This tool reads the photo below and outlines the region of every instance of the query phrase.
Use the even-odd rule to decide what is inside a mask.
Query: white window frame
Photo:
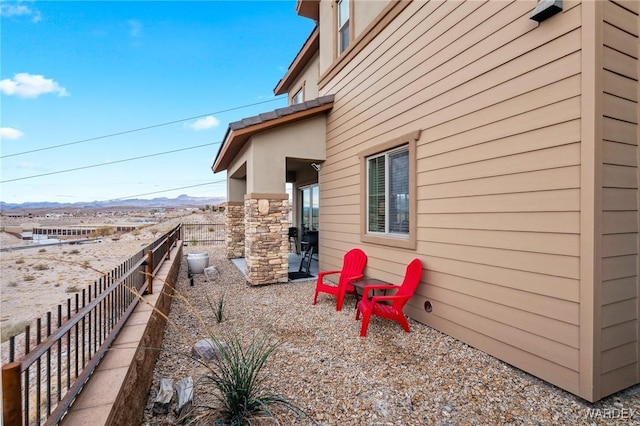
[[[298,104],[304,102],[304,98],[303,89],[301,88],[292,96],[291,101],[291,105]]]
[[[336,4],[337,6],[336,19],[337,25],[337,51],[338,55],[342,54],[350,45],[351,30],[350,25],[351,20],[350,17],[350,7],[351,9],[350,0],[337,0]],[[342,15],[341,10],[344,11],[343,6],[346,10],[346,17]],[[345,18],[342,23],[341,18]],[[345,30],[346,32],[346,39],[345,36]]]
[[[407,161],[406,174],[407,186],[409,186],[409,145],[408,144],[395,148],[378,154],[372,155],[366,158],[367,167],[366,180],[366,233],[377,236],[409,239],[409,229],[405,232],[394,232],[390,230],[390,211],[391,193],[390,195],[391,179],[390,166],[391,164],[390,157],[394,154],[405,152],[407,153]],[[370,207],[370,175],[371,171],[370,166],[370,161],[381,157],[385,157],[384,200],[384,231],[374,231],[370,229],[370,216],[371,212]],[[408,208],[407,210],[407,216],[409,216]],[[407,220],[411,221],[410,216]]]

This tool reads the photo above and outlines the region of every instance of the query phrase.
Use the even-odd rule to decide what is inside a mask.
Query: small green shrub
[[[39,253],[43,253],[47,251],[45,248],[42,248],[38,250]]]
[[[33,281],[35,280],[35,276],[28,274],[24,276],[23,277],[23,281],[28,282]]]
[[[75,255],[80,253],[81,252],[77,249],[74,249],[69,252],[69,254],[71,254]]]
[[[79,286],[75,285],[70,285],[72,286],[68,286],[65,290],[66,293],[72,293],[79,292],[80,290]]]
[[[202,362],[207,368],[207,374],[199,381],[205,385],[210,384],[218,391],[215,395],[224,407],[219,411],[212,407],[204,407],[207,411],[203,416],[206,424],[217,423],[221,420],[230,425],[238,426],[251,425],[256,418],[267,418],[279,424],[270,407],[278,405],[287,409],[298,415],[307,416],[303,411],[282,395],[272,393],[265,389],[261,373],[269,357],[278,348],[279,342],[273,342],[266,336],[255,335],[246,347],[242,345],[237,336],[230,336],[225,343],[212,337],[218,356],[212,361]],[[222,419],[214,419],[221,415]]]
[[[48,266],[44,264],[38,264],[34,266],[34,268],[35,270],[42,271],[50,269],[49,266]]]
[[[25,263],[25,260],[22,258],[20,258],[16,260],[15,263],[17,264],[21,264]]]

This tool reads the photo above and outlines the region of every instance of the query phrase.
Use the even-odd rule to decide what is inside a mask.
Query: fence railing
[[[9,342],[9,362],[2,367],[3,417],[5,425],[57,424],[80,392],[139,301],[139,295],[153,292],[152,284],[153,278],[165,260],[169,260],[171,250],[181,238],[182,225],[178,225],[93,284],[75,295],[75,300],[68,299],[66,305],[58,305],[55,321],[51,312],[47,312],[45,324],[39,318],[33,331],[30,326],[25,327],[23,355],[16,359],[16,340],[13,336]],[[33,340],[36,346],[31,347]]]
[[[223,244],[226,238],[226,225],[222,223],[214,224],[210,223],[206,224],[200,223],[183,223],[182,228],[183,236],[183,240],[186,244],[195,245],[200,244],[204,245]]]

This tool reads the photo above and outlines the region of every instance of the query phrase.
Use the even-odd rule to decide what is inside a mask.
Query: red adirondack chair
[[[413,295],[420,281],[422,274],[422,264],[420,260],[416,258],[410,262],[406,269],[404,280],[400,286],[392,285],[377,285],[365,286],[362,298],[357,306],[356,317],[358,321],[362,312],[362,323],[360,337],[366,337],[369,322],[372,314],[380,317],[389,319],[398,322],[406,332],[410,332],[409,326],[406,318],[403,312],[403,308],[407,302]],[[375,294],[374,290],[396,291],[391,295],[373,295],[370,299],[368,296],[369,291]],[[391,305],[384,303],[388,301],[392,301]]]
[[[343,265],[341,270],[335,270],[319,272],[316,285],[314,299],[312,304],[315,305],[320,292],[331,294],[336,297],[336,310],[341,311],[345,294],[354,294],[355,290],[351,283],[363,278],[363,273],[367,260],[366,254],[360,249],[354,248],[347,252],[344,256],[343,261]],[[327,275],[332,275],[339,274],[338,283],[337,285],[325,282],[324,279]]]

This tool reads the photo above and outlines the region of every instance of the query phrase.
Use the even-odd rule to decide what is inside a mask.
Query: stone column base
[[[288,238],[288,217],[290,206],[287,194],[265,194],[253,193],[245,195],[244,211],[246,224],[245,233],[245,244],[246,278],[248,283],[252,285],[258,285],[276,283],[283,283],[288,281],[288,255],[289,251]]]
[[[226,254],[228,259],[242,258],[245,254],[245,219],[244,202],[228,202],[226,212]]]

